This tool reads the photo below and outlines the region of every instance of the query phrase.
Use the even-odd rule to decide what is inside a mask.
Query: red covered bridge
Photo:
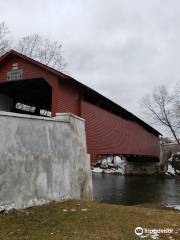
[[[137,117],[120,106],[88,87],[77,81],[71,77],[64,74],[25,56],[13,50],[0,57],[0,110],[38,115],[49,115],[54,116],[59,112],[70,112],[85,119],[88,152],[91,156],[91,160],[96,160],[99,156],[106,155],[125,155],[129,161],[159,161],[160,148],[159,143],[159,137],[160,133]]]

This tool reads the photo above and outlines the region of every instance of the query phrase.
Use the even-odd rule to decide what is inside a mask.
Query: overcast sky
[[[67,70],[68,74],[98,91],[140,117],[144,118],[142,110],[140,107],[140,101],[145,94],[151,92],[153,88],[161,84],[172,86],[179,80],[180,72],[180,1],[174,0],[84,0],[0,0],[0,21],[4,20],[7,24],[14,39],[36,32],[46,35],[55,40],[59,40],[63,45],[64,56],[68,65]]]

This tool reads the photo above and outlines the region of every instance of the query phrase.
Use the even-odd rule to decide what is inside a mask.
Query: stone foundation
[[[125,175],[155,175],[160,173],[160,168],[159,163],[137,163],[127,162],[126,160]]]

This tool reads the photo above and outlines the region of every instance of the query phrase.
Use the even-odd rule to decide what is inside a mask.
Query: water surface
[[[93,173],[93,182],[94,200],[100,200],[107,203],[111,203],[127,205],[134,205],[155,206],[159,207],[163,206],[172,205],[170,206],[180,205],[180,178],[167,177],[151,176],[123,176],[117,175],[99,174]]]

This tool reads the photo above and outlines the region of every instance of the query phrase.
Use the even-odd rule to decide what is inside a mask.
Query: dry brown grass
[[[50,204],[39,207],[30,208],[22,211],[18,211],[0,215],[0,240],[32,240],[65,240],[69,239],[76,240],[94,240],[98,239],[111,240],[129,240],[138,239],[134,232],[135,227],[140,226],[148,228],[173,228],[174,232],[172,235],[175,240],[180,239],[180,233],[175,233],[180,227],[180,213],[169,210],[161,210],[146,208],[106,204],[95,202],[68,201],[68,202]],[[160,237],[161,240],[170,239],[167,234]],[[83,211],[82,209],[87,209]]]

